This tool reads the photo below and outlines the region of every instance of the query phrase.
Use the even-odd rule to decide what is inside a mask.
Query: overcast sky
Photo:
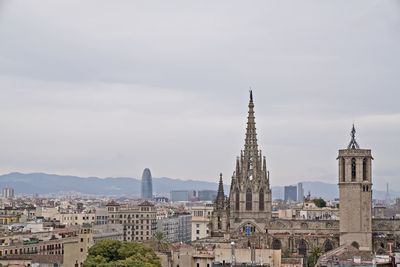
[[[398,0],[273,1],[58,1],[0,0],[0,173],[18,172],[42,172],[85,176],[114,177],[118,176],[139,177],[145,167],[150,168],[154,176],[217,181],[221,171],[227,184],[235,167],[235,157],[243,150],[249,86],[253,87],[259,146],[267,157],[272,185],[290,184],[305,180],[337,182],[337,150],[347,146],[352,122],[356,124],[358,141],[362,148],[371,148],[375,159],[373,169],[375,188],[384,188],[387,182],[396,187],[400,186],[400,4]]]

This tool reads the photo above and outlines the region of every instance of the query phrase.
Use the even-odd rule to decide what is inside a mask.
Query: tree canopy
[[[326,207],[326,201],[324,199],[320,198],[316,199],[313,200],[313,201],[316,206],[320,208]]]
[[[83,266],[86,267],[161,267],[161,264],[158,258],[152,249],[148,248],[141,244],[132,242],[124,242],[113,240],[101,240],[89,249],[89,254]]]

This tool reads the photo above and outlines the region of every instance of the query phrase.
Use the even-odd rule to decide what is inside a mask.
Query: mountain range
[[[0,188],[9,187],[13,187],[17,195],[28,195],[37,194],[42,195],[61,194],[65,195],[75,193],[86,195],[119,196],[131,196],[136,197],[140,196],[141,184],[141,179],[125,177],[107,178],[70,176],[41,173],[31,173],[27,174],[15,172],[0,176]],[[164,177],[153,178],[153,194],[170,197],[169,196],[171,190],[217,190],[218,186],[218,182],[208,182],[204,181],[175,179]],[[338,190],[337,185],[323,182],[307,182],[302,182],[305,195],[310,192],[312,197],[321,197],[325,199],[333,199],[338,198]],[[272,195],[273,199],[282,199],[284,196],[284,186],[272,186]],[[385,199],[386,191],[373,190],[375,199]],[[390,191],[391,198],[400,196],[400,192],[394,191]],[[225,194],[229,193],[229,185],[224,185]]]

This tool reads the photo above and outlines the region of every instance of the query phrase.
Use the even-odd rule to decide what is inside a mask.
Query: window
[[[341,170],[342,182],[345,182],[345,172],[346,174],[345,169],[346,169],[345,164],[345,159],[343,158],[341,158]]]
[[[200,230],[196,230],[196,234],[200,234]]]
[[[200,226],[200,224],[196,224],[196,228],[199,228]]]
[[[246,192],[246,210],[252,210],[252,192],[250,188],[248,188]]]
[[[365,157],[363,160],[363,179],[364,181],[367,180],[367,160]]]
[[[351,168],[352,174],[351,178],[353,182],[354,181],[356,180],[356,159],[354,158],[352,158],[351,163]]]
[[[259,210],[262,211],[264,210],[264,191],[262,187],[259,192]]]
[[[238,212],[240,208],[240,195],[238,190],[237,189],[235,196],[235,208]]]

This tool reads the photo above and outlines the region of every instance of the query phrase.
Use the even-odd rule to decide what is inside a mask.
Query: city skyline
[[[80,14],[75,14],[77,2],[58,4],[46,2],[32,4],[15,1],[0,2],[1,11],[0,45],[0,92],[1,131],[0,172],[42,172],[83,176],[114,177],[119,176],[140,177],[143,168],[149,167],[155,176],[212,181],[217,182],[219,173],[223,173],[226,184],[235,168],[234,161],[244,143],[248,90],[251,85],[255,96],[255,110],[259,144],[267,158],[268,168],[271,172],[271,184],[295,184],[299,181],[321,181],[336,183],[337,175],[336,151],[347,146],[352,123],[357,127],[357,140],[362,148],[373,149],[375,158],[373,172],[375,188],[384,188],[387,182],[395,187],[400,185],[397,178],[400,172],[399,155],[400,111],[396,101],[400,97],[398,87],[400,78],[396,71],[400,66],[399,36],[396,30],[399,26],[398,3],[391,1],[387,3],[354,1],[350,6],[345,0],[332,3],[312,3],[320,11],[316,13],[307,5],[296,3],[256,3],[250,7],[232,3],[232,10],[227,12],[222,4],[200,6],[189,4],[178,9],[162,4],[154,9],[151,4],[110,6],[100,0],[98,5],[80,3]],[[97,14],[90,17],[92,7]],[[105,14],[111,19],[104,22]]]

